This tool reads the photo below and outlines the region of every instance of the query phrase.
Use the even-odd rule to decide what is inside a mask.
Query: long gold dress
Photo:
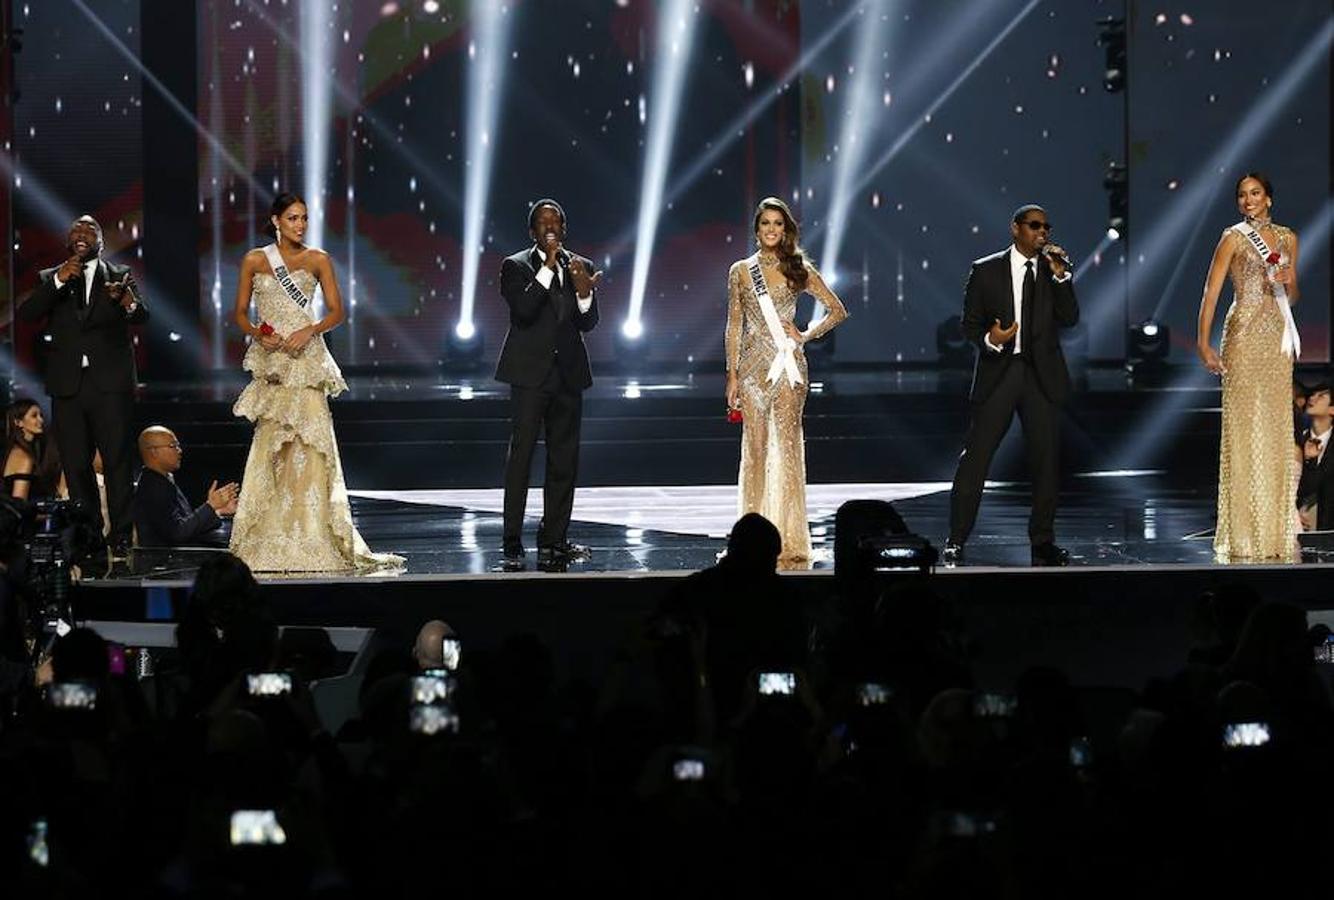
[[[242,366],[254,376],[235,402],[233,412],[256,423],[231,534],[230,550],[254,571],[283,572],[325,572],[374,569],[402,565],[403,557],[372,553],[354,526],[327,398],[346,391],[346,384],[321,335],[315,335],[299,355],[265,350],[256,340],[247,351]],[[252,292],[261,319],[283,336],[312,323],[309,315],[289,298],[272,274],[256,273]],[[312,296],[316,279],[311,272],[296,269],[291,276],[307,297]]]
[[[738,515],[757,511],[777,527],[782,539],[781,563],[789,568],[810,560],[811,545],[806,508],[806,474],[802,418],[809,382],[807,361],[800,345],[794,353],[802,381],[793,387],[784,375],[771,382],[765,379],[778,350],[763,317],[748,268],[760,254],[733,263],[729,272],[729,304],[725,340],[728,373],[737,373],[740,389],[740,404],[743,417],[738,506]],[[817,270],[808,264],[807,290],[825,309],[825,316],[807,333],[807,340],[817,339],[848,317],[847,309],[826,285]],[[767,287],[780,321],[793,322],[799,294],[789,288],[776,263],[761,266]]]
[[[1228,272],[1236,295],[1224,321],[1221,354],[1225,372],[1222,378],[1222,419],[1215,555],[1220,562],[1296,559],[1295,500],[1299,470],[1294,466],[1294,431],[1292,391],[1293,360],[1280,350],[1286,321],[1276,303],[1265,265],[1257,250],[1241,235],[1229,228],[1224,237],[1235,245]],[[1288,257],[1291,251],[1292,231],[1273,224],[1271,248]]]

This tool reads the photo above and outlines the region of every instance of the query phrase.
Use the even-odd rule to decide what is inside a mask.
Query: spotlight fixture
[[[1103,185],[1108,194],[1108,219],[1107,238],[1113,241],[1122,240],[1127,237],[1128,223],[1128,170],[1126,165],[1114,161],[1108,163]]]
[[[944,366],[952,368],[965,368],[973,364],[975,356],[975,349],[964,333],[960,316],[952,315],[938,325],[936,331],[936,345],[939,362]]]
[[[1170,329],[1167,324],[1151,319],[1130,325],[1127,345],[1129,349],[1128,362],[1134,371],[1142,371],[1145,367],[1159,368],[1164,364],[1170,350]]]
[[[1097,21],[1098,33],[1097,45],[1103,47],[1105,54],[1105,64],[1103,84],[1107,93],[1118,93],[1124,91],[1126,84],[1127,36],[1125,20],[1112,17],[1107,17]]]
[[[441,361],[442,368],[456,372],[467,372],[476,370],[482,365],[485,348],[483,336],[480,330],[471,322],[461,322],[448,331]]]
[[[644,337],[645,331],[643,320],[636,318],[629,318],[620,327],[613,330],[612,339],[614,356],[623,369],[633,370],[646,362],[647,349]]]

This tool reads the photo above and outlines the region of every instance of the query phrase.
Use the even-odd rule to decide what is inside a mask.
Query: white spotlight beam
[[[637,336],[642,329],[641,314],[657,227],[663,205],[663,193],[681,99],[687,75],[698,17],[695,0],[667,0],[659,8],[652,97],[649,112],[647,151],[641,185],[629,309],[624,329],[627,336]]]
[[[328,166],[333,84],[331,31],[333,14],[327,0],[301,0],[299,34],[301,52],[303,131],[303,156],[304,194],[310,219],[306,240],[310,246],[322,247],[325,217],[325,191]],[[323,314],[317,306],[317,315]]]
[[[974,56],[969,63],[923,112],[915,118],[912,125],[902,131],[893,144],[872,164],[863,168],[852,187],[852,194],[858,193],[889,164],[914,137],[930,116],[934,114],[973,73],[992,54],[1041,2],[1041,0],[1029,0],[1021,10],[1011,18],[1005,26],[987,45],[982,51]]]
[[[863,18],[857,40],[849,88],[841,110],[842,120],[840,124],[822,254],[819,258],[827,279],[835,276],[841,247],[854,197],[854,182],[865,159],[879,120],[875,91],[880,82],[878,61],[887,42],[889,0],[870,0],[862,5]],[[822,318],[824,307],[817,303],[815,319]]]
[[[473,17],[473,33],[468,48],[470,66],[467,79],[466,139],[467,143],[463,226],[461,302],[456,334],[466,340],[474,334],[473,314],[488,195],[499,108],[503,92],[502,80],[512,17],[508,6],[491,0],[470,4]]]

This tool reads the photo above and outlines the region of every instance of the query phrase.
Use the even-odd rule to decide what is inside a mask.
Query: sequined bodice
[[[1273,301],[1273,287],[1268,277],[1267,266],[1257,251],[1246,238],[1230,228],[1227,232],[1235,247],[1229,265],[1229,273],[1237,302]],[[1268,242],[1272,250],[1280,254],[1284,263],[1289,261],[1291,249],[1291,229],[1275,224],[1269,230],[1273,240]]]

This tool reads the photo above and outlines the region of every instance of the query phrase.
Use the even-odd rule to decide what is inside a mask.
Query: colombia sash
[[[272,243],[262,248],[273,272],[275,278],[288,296],[295,303],[299,309],[305,310],[312,298],[306,296],[295,282],[281,257],[276,244]]]

